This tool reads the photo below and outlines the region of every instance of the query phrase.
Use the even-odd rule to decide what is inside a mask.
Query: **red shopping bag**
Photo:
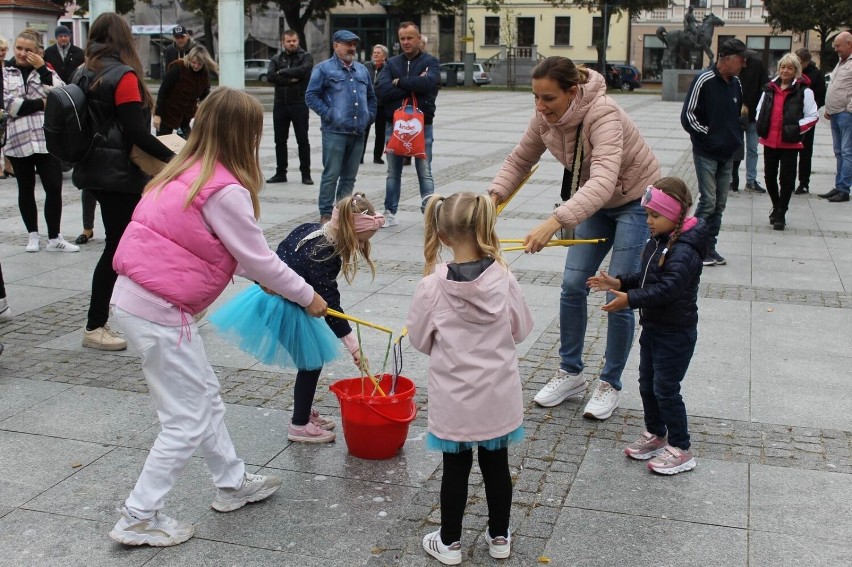
[[[391,137],[386,146],[386,153],[402,156],[426,159],[425,145],[425,126],[424,115],[417,107],[416,97],[412,95],[412,99],[403,100],[402,106],[394,112]]]

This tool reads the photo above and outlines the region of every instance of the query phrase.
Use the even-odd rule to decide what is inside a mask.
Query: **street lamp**
[[[473,85],[473,69],[475,61],[475,20],[471,17],[467,22],[469,31],[471,35],[472,50],[469,52],[465,49],[464,60],[464,86],[469,87]]]
[[[471,35],[473,45],[474,53],[475,51],[475,21],[472,17],[468,20],[467,25],[468,23],[468,29]]]

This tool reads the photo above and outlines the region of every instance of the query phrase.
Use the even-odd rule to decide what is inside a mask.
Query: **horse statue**
[[[710,11],[704,16],[696,38],[685,30],[666,31],[665,27],[661,26],[656,30],[656,35],[666,46],[666,51],[662,60],[662,67],[667,68],[689,68],[689,59],[688,52],[698,49],[703,51],[709,57],[709,65],[714,62],[714,54],[710,47],[714,33],[715,27],[725,26],[725,22]]]

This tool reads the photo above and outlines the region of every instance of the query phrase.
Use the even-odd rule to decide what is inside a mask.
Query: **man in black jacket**
[[[762,60],[757,54],[748,58],[746,66],[739,72],[738,76],[740,80],[743,92],[743,112],[747,112],[747,125],[745,133],[745,146],[746,179],[745,190],[757,193],[763,193],[767,191],[757,182],[758,152],[758,137],[756,127],[756,109],[761,97],[763,87],[769,82],[768,74]],[[739,175],[738,175],[739,161],[734,161],[732,175],[733,181],[731,186],[734,191],[738,190]]]
[[[170,64],[176,60],[185,57],[191,48],[196,44],[188,34],[186,29],[182,26],[178,25],[173,28],[173,32],[174,43],[166,48],[164,54],[164,67],[161,71],[161,77],[165,77],[166,72]]]
[[[803,69],[803,75],[809,79],[810,83],[809,87],[812,91],[818,108],[823,107],[825,103],[826,90],[824,73],[814,64],[810,51],[806,48],[801,48],[794,53],[800,59]],[[794,194],[809,194],[809,184],[815,131],[815,127],[806,131],[802,138],[803,148],[799,154],[798,175],[799,183]]]
[[[266,77],[268,82],[275,86],[273,117],[276,163],[276,172],[266,183],[283,183],[287,181],[288,158],[287,142],[289,135],[290,124],[292,123],[298,147],[302,184],[313,185],[310,169],[310,146],[308,137],[309,109],[305,102],[305,93],[313,67],[313,57],[300,47],[298,33],[292,30],[286,30],[281,39],[283,51],[270,60]]]
[[[71,43],[71,31],[65,26],[61,25],[56,28],[55,33],[56,43],[44,50],[44,59],[46,63],[50,64],[65,84],[69,84],[75,71],[84,62],[84,51]]]

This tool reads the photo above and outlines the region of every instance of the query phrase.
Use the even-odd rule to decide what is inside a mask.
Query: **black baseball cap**
[[[721,44],[718,54],[720,58],[732,55],[738,55],[747,58],[758,55],[755,51],[748,49],[746,45],[741,40],[734,38],[731,39],[727,40]]]
[[[182,26],[178,25],[173,28],[172,33],[174,37],[182,37],[186,35],[186,29]]]

